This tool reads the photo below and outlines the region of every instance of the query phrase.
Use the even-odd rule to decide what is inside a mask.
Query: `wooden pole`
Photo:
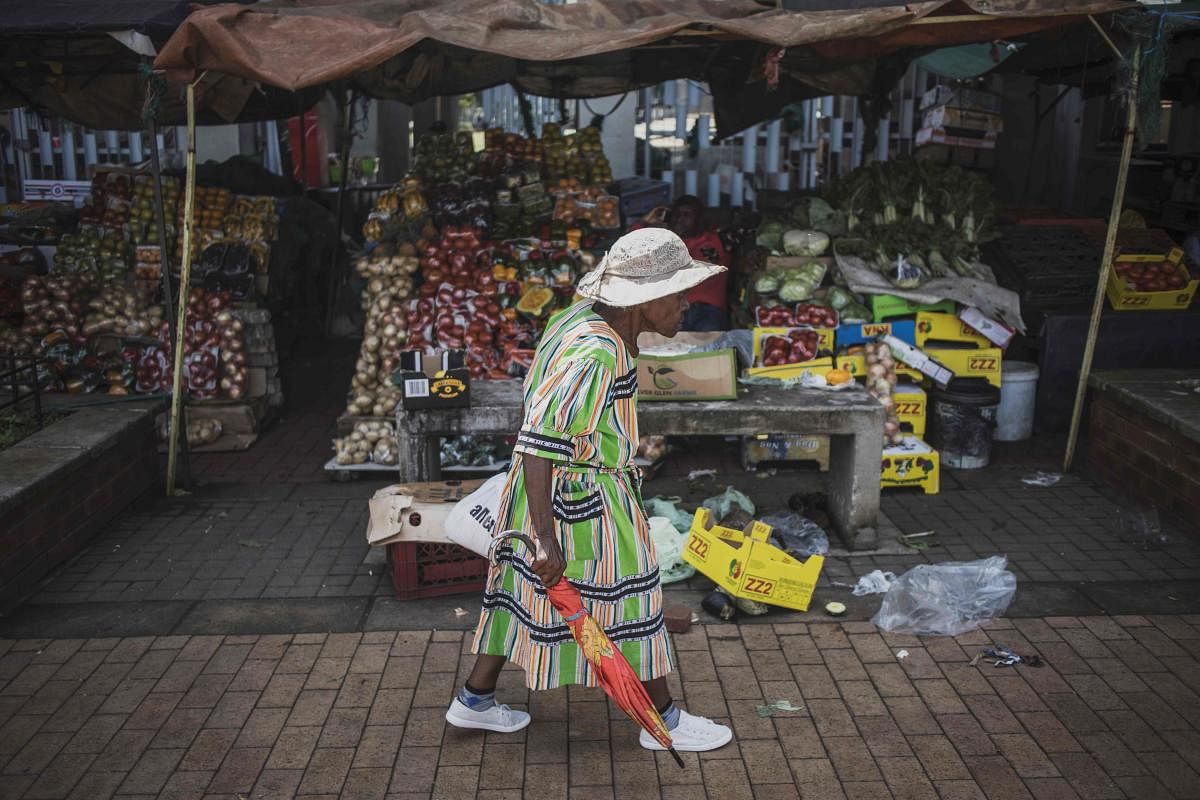
[[[340,277],[338,268],[340,264],[342,250],[345,197],[350,166],[349,161],[353,134],[352,117],[354,102],[354,95],[352,90],[344,94],[343,115],[343,133],[340,151],[341,168],[337,195],[335,199],[336,239],[331,259],[325,326],[325,334],[331,334],[336,313],[336,303]]]
[[[152,117],[149,121],[149,132],[152,145],[150,149],[157,231],[160,250],[160,266],[165,315],[169,333],[171,350],[175,352],[175,343],[177,339],[176,316],[172,301],[173,295],[170,271],[170,260],[168,242],[166,231],[166,211],[163,200],[161,167],[158,146],[158,133],[156,120]],[[178,481],[185,488],[190,488],[191,482],[188,447],[185,433],[179,426],[171,428],[169,435],[171,446],[179,448]],[[181,294],[186,290],[181,286]]]
[[[184,195],[184,218],[183,222],[181,270],[176,317],[170,421],[170,430],[179,431],[183,389],[183,357],[188,291],[192,258],[192,243],[196,169],[195,87],[203,75],[195,82],[189,83],[186,90],[188,145],[186,156],[186,177]],[[175,495],[178,448],[178,437],[171,437],[168,448],[167,484],[166,491],[168,496]]]
[[[1077,444],[1084,402],[1086,395],[1102,311],[1106,296],[1105,291],[1111,269],[1131,158],[1137,118],[1137,96],[1139,80],[1141,49],[1139,45],[1134,52],[1131,68],[1131,78],[1127,96],[1126,128],[1106,234],[1105,243],[1078,382],[1067,445],[1063,463],[1064,472],[1071,470]]]

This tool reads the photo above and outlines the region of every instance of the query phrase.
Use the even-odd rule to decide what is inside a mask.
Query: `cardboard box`
[[[837,347],[842,348],[864,344],[883,336],[891,336],[910,345],[916,345],[916,323],[912,320],[895,320],[890,322],[879,322],[856,324],[845,324],[838,327],[837,334]]]
[[[805,326],[797,326],[793,327],[756,327],[752,328],[753,346],[753,357],[756,364],[762,355],[762,341],[769,336],[786,336],[789,331],[810,329],[818,332],[818,351],[827,351],[832,354],[835,345],[836,335],[835,329],[829,328],[809,328]]]
[[[1110,271],[1106,287],[1106,294],[1113,309],[1121,311],[1154,310],[1182,310],[1189,307],[1200,283],[1194,276],[1184,288],[1153,292],[1139,292],[1128,289],[1125,280],[1114,271]],[[1177,247],[1168,254],[1167,259],[1161,259],[1177,264],[1181,263],[1183,254]],[[1124,255],[1118,260],[1125,260]]]
[[[940,386],[946,386],[951,379],[955,377],[955,372],[946,365],[930,354],[891,335],[881,337],[890,347],[894,358],[917,370]],[[997,357],[997,372],[999,367]]]
[[[463,351],[445,351],[432,355],[425,355],[420,351],[407,351],[401,354],[400,366],[392,376],[393,383],[402,389],[402,406],[407,410],[424,409],[457,408],[470,406],[470,373],[465,364]]]
[[[967,306],[960,310],[958,317],[972,329],[980,334],[992,344],[1003,349],[1007,346],[1015,334],[1015,330],[1000,322],[985,316],[978,308]]]
[[[806,371],[816,375],[825,375],[835,368],[834,358],[830,357],[823,357],[800,363],[779,365],[770,367],[753,367],[745,370],[745,374],[749,376],[773,378],[779,380],[798,378]]]
[[[958,107],[941,105],[929,108],[924,111],[922,128],[958,128],[988,133],[998,133],[1003,131],[1003,118],[998,114]]]
[[[710,352],[688,353],[677,355],[648,355],[643,353],[637,357],[638,401],[680,401],[731,400],[737,397],[736,379],[738,374],[737,352],[730,348]]]
[[[958,342],[970,344],[979,347],[990,347],[991,342],[955,315],[932,312],[919,312],[916,317],[916,346],[927,349],[930,342]]]
[[[814,555],[801,563],[767,542],[771,527],[755,520],[743,531],[722,527],[714,523],[709,510],[702,507],[696,511],[683,554],[684,560],[734,596],[803,611],[808,609],[824,560],[822,556]]]
[[[881,488],[906,487],[919,487],[927,494],[937,494],[940,489],[940,460],[939,453],[922,440],[914,436],[905,436],[902,442],[898,445],[886,447],[883,451],[881,461]]]
[[[945,300],[935,304],[921,304],[893,295],[872,295],[869,299],[870,306],[875,322],[882,322],[892,318],[913,315],[920,311],[933,311],[949,313],[954,313],[955,303],[951,300]]]
[[[896,385],[893,391],[892,398],[895,405],[895,410],[903,432],[913,434],[919,437],[923,437],[926,431],[926,425],[928,401],[926,392],[920,387],[910,383],[904,382]]]
[[[1001,99],[1000,95],[985,91],[956,86],[940,85],[925,92],[921,98],[920,107],[921,111],[938,106],[946,106],[995,114],[1001,113]]]
[[[401,541],[447,542],[444,529],[445,520],[456,503],[482,485],[484,479],[476,480],[435,482],[391,485],[377,491],[369,501],[369,514],[367,541],[370,546],[382,546]]]
[[[751,437],[744,437],[742,441],[742,463],[744,470],[753,471],[758,464],[765,463],[808,461],[817,463],[820,471],[826,472],[829,468],[830,438],[826,435],[774,434],[761,434]]]
[[[1003,353],[999,348],[929,348],[924,352],[953,372],[954,377],[974,377],[983,378],[996,387],[1000,387],[1002,372],[1001,366]]]
[[[979,135],[970,135],[974,132],[967,129],[953,128],[934,128],[922,127],[917,132],[915,140],[915,146],[920,147],[931,144],[962,148],[989,150],[994,150],[996,146],[996,134],[990,133]]]

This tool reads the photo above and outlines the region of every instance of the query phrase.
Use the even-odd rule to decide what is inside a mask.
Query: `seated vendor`
[[[693,259],[729,267],[728,257],[716,231],[705,229],[702,221],[704,210],[701,200],[691,195],[684,195],[676,200],[667,216],[666,225],[684,241]],[[722,271],[689,291],[687,297],[689,307],[684,317],[681,329],[687,331],[721,331],[729,329],[729,319],[727,293],[728,272]]]

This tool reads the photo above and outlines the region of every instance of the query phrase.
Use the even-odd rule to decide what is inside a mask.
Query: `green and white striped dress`
[[[658,563],[640,497],[640,477],[634,464],[638,441],[636,364],[624,343],[587,301],[575,304],[558,315],[547,327],[524,385],[524,417],[497,517],[497,531],[516,529],[533,535],[522,466],[525,454],[553,460],[552,503],[555,525],[567,563],[566,578],[580,590],[585,607],[626,657],[643,681],[659,677],[672,670],[672,652],[664,625]],[[595,685],[595,681],[568,628],[551,604],[540,581],[530,568],[525,547],[502,546],[498,562],[489,572],[473,652],[505,656],[525,669],[527,685],[534,690],[570,684]]]

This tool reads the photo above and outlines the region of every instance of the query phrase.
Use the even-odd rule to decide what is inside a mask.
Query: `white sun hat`
[[[628,307],[651,301],[693,288],[712,276],[724,271],[725,267],[695,260],[691,256],[684,242],[672,231],[660,228],[644,228],[629,233],[618,239],[593,271],[586,274],[578,281],[577,292],[580,296],[614,307]]]

